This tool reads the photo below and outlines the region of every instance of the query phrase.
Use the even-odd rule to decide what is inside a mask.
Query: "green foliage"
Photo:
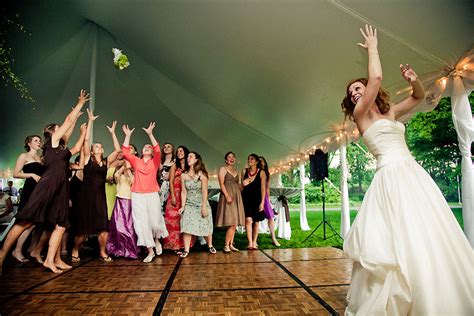
[[[448,201],[457,201],[458,196],[457,191],[458,187],[457,182],[457,177],[460,176],[460,154],[458,146],[457,136],[452,119],[451,106],[451,101],[448,97],[441,99],[439,104],[433,111],[426,113],[419,113],[412,118],[407,126],[407,142],[410,149],[416,160],[420,163],[436,182]],[[471,106],[471,110],[474,103],[474,93],[469,96]]]
[[[31,102],[35,102],[35,100],[31,97],[28,89],[26,85],[19,76],[17,76],[13,70],[13,66],[14,60],[12,56],[12,49],[8,43],[8,36],[12,36],[12,34],[22,33],[30,35],[19,21],[20,16],[18,12],[13,17],[9,16],[6,9],[1,9],[2,16],[0,19],[0,73],[5,87],[11,86],[20,93],[21,98],[25,99]]]
[[[311,232],[322,220],[322,212],[311,211],[307,213],[307,218],[311,231],[302,231],[300,227],[300,221],[299,217],[300,213],[291,211],[290,214],[290,222],[292,233],[290,240],[278,239],[279,243],[281,244],[281,248],[295,248],[318,247],[330,246],[342,248],[342,240],[336,236],[332,237],[332,231],[326,225],[326,240],[323,239],[323,228],[321,227],[305,242],[303,242]],[[224,246],[226,229],[219,228],[215,228],[213,236],[213,242],[215,247],[220,250]],[[326,217],[337,232],[340,230],[340,211],[326,211]],[[259,249],[272,249],[277,248],[272,244],[270,234],[260,234],[258,239]],[[247,241],[246,234],[236,233],[234,241],[238,249],[245,249],[247,246]],[[454,208],[453,212],[461,227],[463,226],[462,217],[462,208]],[[354,209],[350,211],[351,224],[357,213]]]

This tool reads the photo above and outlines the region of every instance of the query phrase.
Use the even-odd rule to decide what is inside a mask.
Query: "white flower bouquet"
[[[123,54],[121,50],[116,48],[113,48],[112,51],[114,55],[113,61],[115,66],[121,70],[122,70],[128,67],[130,64],[128,60],[128,57],[124,54]]]

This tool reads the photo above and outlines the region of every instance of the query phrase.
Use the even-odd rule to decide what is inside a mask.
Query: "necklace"
[[[253,177],[254,176],[258,173],[259,169],[256,169],[255,173],[252,174],[250,170],[250,169],[249,167],[248,173],[249,177]]]

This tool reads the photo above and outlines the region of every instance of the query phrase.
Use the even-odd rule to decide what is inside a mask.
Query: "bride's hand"
[[[400,68],[403,78],[409,82],[412,82],[417,80],[418,78],[417,74],[415,72],[411,67],[409,64],[403,65],[404,64],[400,64]]]
[[[360,27],[360,31],[365,40],[364,44],[360,43],[356,44],[358,45],[369,50],[373,49],[377,49],[378,44],[377,35],[377,30],[366,24],[365,27],[365,31],[361,28]]]

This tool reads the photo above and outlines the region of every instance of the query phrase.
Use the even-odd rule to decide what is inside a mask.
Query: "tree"
[[[34,102],[34,100],[30,95],[29,91],[26,85],[18,75],[13,70],[13,66],[14,60],[12,56],[12,49],[8,42],[8,37],[21,33],[28,34],[24,26],[19,21],[20,16],[18,12],[12,16],[7,9],[2,7],[0,11],[2,15],[0,18],[0,73],[5,87],[11,86],[20,93],[21,98]]]
[[[352,187],[350,191],[356,195],[363,196],[364,192],[370,183],[374,175],[375,171],[374,164],[375,166],[375,160],[373,156],[369,154],[367,148],[361,139],[356,143],[352,143],[347,146],[347,160],[350,176],[351,177],[349,183]]]
[[[452,119],[451,106],[451,99],[447,97],[441,99],[438,105],[433,111],[426,113],[419,113],[414,116],[407,125],[406,133],[408,146],[415,158],[425,169],[435,181],[445,196],[448,201],[457,201],[457,193],[457,178],[460,174],[460,154],[458,146],[457,136]],[[474,92],[469,96],[472,112],[472,106],[474,103]]]

